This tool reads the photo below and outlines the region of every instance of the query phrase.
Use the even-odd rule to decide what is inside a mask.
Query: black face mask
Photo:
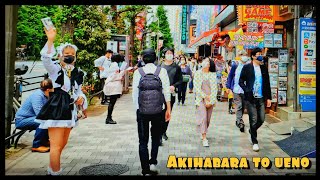
[[[64,56],[64,62],[68,64],[71,64],[75,59],[75,57],[71,55],[66,55],[68,56]]]

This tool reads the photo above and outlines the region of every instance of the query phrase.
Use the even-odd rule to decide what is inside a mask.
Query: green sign
[[[186,44],[187,34],[187,5],[183,5],[182,8],[182,14],[181,29],[181,44]]]

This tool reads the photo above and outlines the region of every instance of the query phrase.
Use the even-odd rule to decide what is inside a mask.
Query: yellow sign
[[[315,95],[316,93],[316,75],[306,74],[300,74],[299,77],[299,94],[302,95]]]
[[[243,5],[243,21],[246,22],[254,21],[255,22],[274,22],[273,15],[274,17],[274,6],[272,5]]]

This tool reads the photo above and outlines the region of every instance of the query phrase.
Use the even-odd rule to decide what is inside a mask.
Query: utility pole
[[[159,43],[160,29],[159,25],[160,19],[160,17],[158,17],[158,26],[157,39],[157,53],[159,63],[160,61],[160,56]]]
[[[5,8],[5,31],[6,35],[5,42],[5,137],[8,137],[11,133],[11,123],[12,119],[13,99],[14,75],[15,59],[16,41],[17,29],[18,9],[18,5],[6,5]]]
[[[294,96],[293,105],[294,112],[296,112],[300,111],[300,108],[298,108],[298,87],[297,83],[298,79],[298,71],[300,63],[298,59],[298,42],[299,42],[298,38],[298,34],[299,16],[299,5],[295,5],[294,8],[294,37],[293,41],[294,47],[294,69],[293,67],[294,73],[294,87],[293,92]]]

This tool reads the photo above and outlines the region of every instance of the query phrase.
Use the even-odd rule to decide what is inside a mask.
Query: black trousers
[[[180,103],[182,99],[182,104],[184,104],[186,96],[187,86],[188,82],[183,82],[183,83],[179,85],[178,90],[178,100]]]
[[[165,108],[163,113],[162,122],[162,134],[166,133],[168,126],[170,121],[166,122],[165,119],[165,113],[167,109],[167,105],[165,103]],[[171,94],[171,104],[170,102],[171,106],[171,112],[173,107],[173,106],[175,102],[175,96],[172,96]]]
[[[150,164],[157,164],[158,149],[159,149],[161,129],[162,113],[160,113],[152,115],[145,115],[141,114],[139,110],[136,111],[137,121],[138,130],[139,142],[139,154],[141,165],[143,175],[144,174],[148,173],[150,169]],[[151,152],[151,159],[149,159],[148,140],[149,142],[149,122],[151,122],[151,137],[152,141]]]
[[[107,118],[112,118],[112,113],[116,102],[119,97],[119,95],[111,95],[110,98],[110,102],[108,106],[108,113]]]
[[[100,78],[100,83],[102,88],[100,89],[103,89],[105,82],[106,78],[102,78],[101,80]],[[101,96],[102,101],[106,101],[106,97],[104,93],[102,91]]]

